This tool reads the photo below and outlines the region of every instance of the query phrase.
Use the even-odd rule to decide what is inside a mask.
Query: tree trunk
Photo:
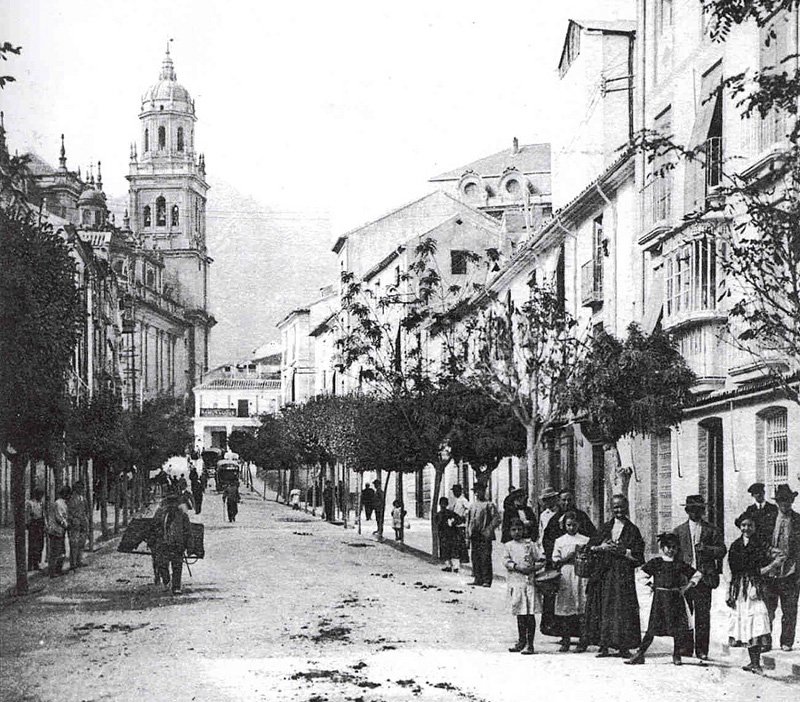
[[[108,485],[108,466],[105,465],[100,468],[100,483],[101,487],[100,496],[100,508],[101,532],[103,539],[107,539],[109,535],[108,524],[108,498],[109,494]]]
[[[404,475],[403,471],[397,470],[396,483],[395,499],[400,501],[401,505],[401,510],[405,512],[404,495],[404,483],[403,479]],[[401,515],[399,535],[399,541],[404,544],[404,534],[405,518]]]
[[[88,518],[89,525],[88,542],[89,552],[93,554],[94,548],[94,492],[93,488],[94,482],[94,463],[93,459],[88,459],[85,466],[85,472],[84,485],[86,485]]]
[[[14,541],[16,576],[16,595],[25,595],[28,591],[25,513],[25,472],[27,460],[18,454],[14,454],[11,458],[11,485],[14,531]]]
[[[357,527],[359,536],[362,532],[362,519],[361,515],[362,511],[362,502],[363,480],[363,472],[359,472],[358,488],[357,501]]]
[[[129,505],[131,497],[129,487],[128,473],[126,472],[122,475],[123,489],[122,493],[123,497],[123,527],[127,527],[129,519]]]
[[[434,467],[434,480],[431,511],[430,511],[432,555],[436,559],[440,558],[439,551],[439,542],[436,518],[438,511],[438,504],[441,490],[441,486],[445,469],[449,462],[449,458],[447,462],[439,462]]]
[[[113,533],[116,536],[119,532],[120,512],[121,506],[122,493],[121,486],[120,474],[118,471],[115,477],[115,508]]]
[[[537,446],[538,444],[534,424],[529,424],[525,426],[526,434],[526,462],[529,475],[528,478],[529,491],[528,500],[529,504],[535,509],[537,505],[536,495],[540,487],[538,484],[538,455]]]

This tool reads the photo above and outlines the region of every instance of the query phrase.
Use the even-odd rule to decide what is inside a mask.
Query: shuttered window
[[[672,461],[671,432],[667,431],[657,435],[657,474],[658,494],[657,498],[658,510],[658,528],[659,532],[671,530],[673,518],[672,509]]]

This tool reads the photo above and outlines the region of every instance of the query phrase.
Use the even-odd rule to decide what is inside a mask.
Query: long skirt
[[[771,627],[766,603],[761,598],[748,596],[752,588],[743,588],[735,603],[735,607],[730,614],[728,633],[730,643],[747,646],[764,645],[771,645]]]

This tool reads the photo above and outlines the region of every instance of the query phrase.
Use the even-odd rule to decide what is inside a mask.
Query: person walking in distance
[[[322,494],[323,499],[324,517],[327,522],[334,522],[334,493],[333,486],[330,480],[326,480],[325,483]]]
[[[385,508],[385,499],[384,492],[381,487],[381,483],[379,479],[377,479],[373,482],[375,495],[374,502],[375,509],[376,529],[375,534],[382,537],[383,533],[384,516]]]
[[[495,531],[501,520],[496,506],[486,499],[486,485],[478,481],[473,488],[475,498],[470,507],[467,518],[467,534],[470,541],[474,581],[469,584],[476,586],[491,587],[493,578],[492,557],[492,545],[495,538]]]
[[[72,487],[71,494],[67,505],[68,509],[68,535],[70,547],[70,571],[74,573],[77,568],[83,567],[82,557],[83,550],[87,541],[89,529],[88,507],[83,494],[84,487],[82,481],[76,481]]]
[[[395,540],[400,542],[403,540],[404,522],[407,511],[404,509],[402,500],[396,498],[393,502],[393,508],[391,513],[394,532],[395,532]]]
[[[44,546],[45,528],[45,519],[43,499],[45,491],[36,487],[30,499],[26,501],[25,517],[28,534],[28,570],[39,570]]]
[[[469,563],[469,546],[468,539],[466,535],[466,522],[470,507],[470,503],[463,493],[463,487],[459,484],[453,484],[451,491],[451,496],[449,500],[449,509],[454,512],[458,519],[456,526],[457,530],[458,546],[458,558],[461,564]]]
[[[159,576],[165,589],[171,584],[173,594],[177,595],[182,594],[182,565],[185,551],[191,547],[192,539],[190,520],[187,513],[180,508],[178,495],[171,490],[162,505],[158,509],[154,515],[148,542],[156,555],[156,562]]]
[[[795,637],[798,607],[798,598],[800,594],[800,514],[793,510],[792,506],[798,493],[792,490],[788,484],[781,484],[776,488],[775,499],[778,506],[778,512],[767,529],[769,535],[767,544],[771,547],[771,554],[777,557],[777,561],[766,574],[765,585],[766,602],[771,622],[773,621],[779,602],[782,610],[780,644],[781,650],[787,652],[792,650]]]
[[[65,537],[68,526],[68,511],[67,502],[71,492],[69,486],[63,486],[59,489],[58,497],[49,507],[46,527],[48,536],[49,556],[49,577],[54,578],[64,575],[63,568],[63,563],[65,556]]]
[[[228,483],[223,491],[222,497],[226,508],[227,520],[232,523],[236,521],[236,517],[238,513],[238,505],[241,501],[241,497],[239,491],[239,484],[238,480],[236,480]]]
[[[370,484],[368,483],[363,489],[361,495],[361,504],[364,511],[366,521],[370,521],[375,507],[375,492]]]
[[[439,510],[436,515],[436,525],[438,540],[439,558],[447,563],[442,571],[459,573],[458,548],[458,542],[459,534],[457,525],[460,520],[449,507],[448,497],[440,497],[439,502]]]
[[[194,507],[195,513],[199,515],[201,513],[204,494],[204,486],[195,466],[192,466],[189,475],[192,495],[194,503]]]
[[[690,495],[686,497],[685,510],[689,519],[672,531],[679,539],[678,559],[701,573],[701,581],[686,593],[686,599],[694,617],[694,641],[686,640],[686,653],[691,656],[690,648],[699,660],[704,661],[708,660],[712,593],[719,585],[723,559],[727,551],[721,534],[718,529],[702,519],[706,506],[704,498],[700,495]]]

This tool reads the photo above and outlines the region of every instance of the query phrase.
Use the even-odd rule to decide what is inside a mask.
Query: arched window
[[[171,212],[171,222],[172,226],[179,226],[179,207],[177,204],[173,206]]]
[[[156,201],[156,226],[166,226],[166,203],[164,197],[159,197]]]
[[[145,128],[144,137],[144,152],[148,152],[149,150],[149,130]]]
[[[177,132],[177,149],[180,153],[184,151],[184,131],[182,127],[178,127]]]
[[[151,210],[150,206],[145,206],[143,210],[143,227],[151,227]]]
[[[166,146],[166,131],[164,126],[160,126],[158,129],[158,148],[163,150]]]

